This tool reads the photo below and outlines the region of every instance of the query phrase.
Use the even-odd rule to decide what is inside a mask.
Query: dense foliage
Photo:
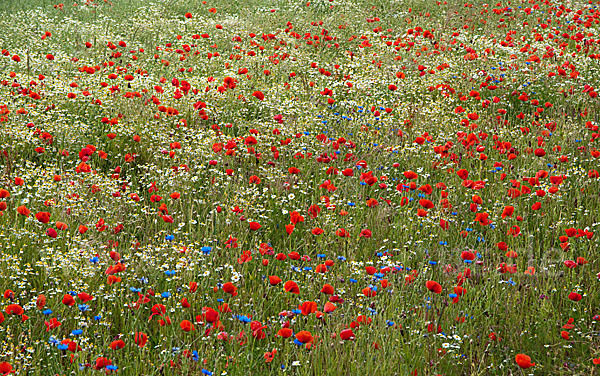
[[[598,1],[503,1],[499,2],[318,0],[314,1],[89,0],[62,4],[36,0],[1,1],[0,7],[0,375],[102,374],[151,375],[237,375],[262,374],[335,375],[592,374],[600,361],[598,229],[600,205],[600,97],[600,9]]]

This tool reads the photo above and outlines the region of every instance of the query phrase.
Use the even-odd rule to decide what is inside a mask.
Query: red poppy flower
[[[274,359],[275,354],[276,356],[277,351],[278,350],[274,349],[270,352],[265,352],[264,355],[265,362],[268,363],[272,362]]]
[[[283,338],[287,338],[291,337],[293,333],[292,329],[288,328],[281,328],[277,333],[277,335]]]
[[[58,234],[56,230],[52,228],[48,228],[46,232],[47,236],[52,237],[50,238],[55,238],[59,235]]]
[[[502,216],[503,219],[508,216],[509,217],[511,217],[513,215],[514,211],[514,207],[512,206],[507,206],[503,209]]]
[[[12,367],[10,363],[6,362],[1,362],[0,365],[0,374],[5,375],[7,375],[15,372]]]
[[[416,179],[418,176],[418,174],[414,172],[409,170],[410,171],[406,171],[402,174],[408,179]]]
[[[237,287],[230,282],[226,282],[222,287],[223,291],[232,295],[232,296],[236,296],[238,295],[237,291]]]
[[[181,329],[185,332],[189,332],[195,330],[195,326],[188,320],[182,320],[180,324]]]
[[[449,228],[449,224],[446,220],[442,219],[441,218],[439,223],[440,227],[444,230],[447,230]]]
[[[208,323],[214,323],[218,321],[219,319],[219,312],[211,308],[207,308],[205,313],[204,315]]]
[[[38,221],[42,223],[46,224],[49,222],[50,218],[50,213],[48,212],[37,212],[35,216]]]
[[[334,312],[337,307],[332,303],[330,302],[326,302],[324,306],[324,311],[325,313],[329,313]]]
[[[324,230],[320,228],[317,227],[312,230],[311,231],[312,234],[316,236],[323,234]]]
[[[285,224],[285,229],[287,234],[289,235],[293,232],[295,228],[294,224],[287,224],[286,226]]]
[[[465,169],[461,169],[456,172],[459,177],[463,180],[466,180],[468,178],[469,172]]]
[[[463,251],[461,254],[461,258],[464,260],[470,260],[470,261],[474,260],[476,256],[475,255],[473,252],[467,251]]]
[[[309,214],[313,219],[317,217],[321,210],[321,208],[317,205],[311,205],[308,210]]]
[[[516,363],[518,364],[520,368],[525,369],[535,366],[535,363],[531,363],[531,358],[528,356],[524,354],[517,354],[515,358]]]
[[[334,289],[333,286],[329,285],[330,284],[325,284],[320,291],[320,292],[328,295],[332,295],[334,293]]]
[[[142,332],[136,332],[134,342],[140,347],[144,347],[146,344],[148,340],[148,335]]]
[[[125,343],[124,341],[119,339],[120,340],[116,340],[112,342],[111,341],[110,347],[112,350],[116,350],[121,349],[125,347]]]
[[[431,209],[435,207],[434,206],[433,202],[427,199],[421,199],[420,201],[419,199],[419,203],[423,208],[427,209]]]
[[[361,237],[367,238],[371,238],[372,237],[372,233],[371,230],[367,229],[362,229],[359,235],[359,239]]]
[[[577,302],[581,300],[583,296],[575,292],[571,292],[570,294],[569,292],[568,298],[573,301]]]
[[[250,325],[250,327],[252,331],[252,336],[257,339],[262,339],[266,338],[266,335],[263,330],[264,328],[265,330],[266,326],[262,325],[262,323],[258,321],[252,321]]]
[[[426,282],[426,287],[432,292],[439,294],[442,292],[442,287],[438,282],[432,281],[431,280]]]
[[[20,305],[16,304],[9,304],[5,310],[6,314],[11,315],[22,315],[24,312],[23,308]]]
[[[303,315],[307,315],[316,312],[317,308],[317,306],[316,302],[312,301],[308,301],[306,302],[305,302],[301,305],[299,307]]]
[[[17,208],[17,211],[19,214],[24,216],[27,217],[30,215],[30,210],[26,207],[23,205],[22,205]]]
[[[566,233],[568,237],[573,237],[577,234],[577,230],[574,228],[569,228],[565,230]]]
[[[377,294],[378,293],[374,290],[368,287],[367,287],[362,290],[362,294],[366,297],[375,297]]]
[[[340,332],[340,338],[343,340],[353,340],[355,337],[355,335],[352,329],[345,329]]]
[[[47,332],[53,329],[57,328],[62,325],[61,324],[56,318],[52,318],[48,321],[45,321],[46,331]]]
[[[311,333],[307,331],[300,331],[300,332],[296,334],[296,339],[300,342],[304,344],[309,343],[313,341],[313,337]]]
[[[85,292],[80,292],[82,293],[77,294],[77,297],[85,303],[94,299],[94,297]]]
[[[299,288],[296,282],[289,280],[291,281],[287,281],[284,285],[284,290],[291,293],[295,294],[299,294]]]
[[[36,307],[41,310],[41,309],[45,307],[46,303],[46,297],[42,294],[41,294],[37,297],[36,302]]]
[[[67,294],[65,294],[62,300],[63,305],[72,306],[75,304],[75,300],[74,299],[71,295]]]

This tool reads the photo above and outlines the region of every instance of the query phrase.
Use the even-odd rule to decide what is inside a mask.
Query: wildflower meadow
[[[1,0],[0,11],[0,375],[594,375],[600,373],[600,172],[600,1],[476,0],[67,0]]]

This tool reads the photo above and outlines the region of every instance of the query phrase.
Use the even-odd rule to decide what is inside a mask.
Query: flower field
[[[598,250],[600,199],[600,1],[503,0],[498,2],[399,0],[232,1],[216,0],[88,0],[60,3],[51,0],[3,0],[0,9],[0,375],[522,375],[593,375],[600,371],[600,266]]]

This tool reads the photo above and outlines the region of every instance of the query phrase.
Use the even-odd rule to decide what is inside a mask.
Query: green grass
[[[0,325],[0,363],[7,362],[21,375],[116,373],[127,375],[270,374],[317,375],[382,375],[595,374],[593,359],[600,358],[597,238],[600,185],[588,172],[598,169],[598,98],[590,95],[600,84],[597,61],[598,17],[587,2],[570,2],[571,13],[543,3],[518,2],[497,4],[448,2],[286,1],[96,1],[91,4],[25,0],[0,3],[0,83],[0,184],[9,194],[0,196],[0,281],[0,292],[11,290],[0,302],[5,319]],[[319,290],[330,283],[339,299],[331,313],[294,313],[302,303],[314,301],[321,312],[330,297]],[[313,334],[310,348],[276,334],[284,326]],[[61,304],[64,294],[85,292],[93,296],[86,308]],[[455,303],[451,295],[466,267],[472,272],[462,283],[467,292]],[[467,169],[470,180],[486,182],[484,189],[469,189],[455,171]],[[99,357],[109,358],[119,371],[91,370]],[[528,354],[537,366],[522,370],[514,360],[518,353]],[[208,324],[201,316],[208,308],[220,311],[220,323]],[[79,151],[91,145],[94,150],[85,173]],[[75,340],[82,350],[60,350],[56,341]],[[285,231],[294,210],[304,217],[289,234]],[[281,287],[288,279],[297,282],[301,293],[292,295]],[[444,291],[438,296],[424,286],[429,279],[440,283]],[[148,343],[142,349],[133,342],[137,331],[148,334]],[[28,319],[6,312],[12,303],[22,306]],[[509,198],[508,189],[525,186],[532,192]],[[118,258],[112,251],[118,252],[125,269],[108,277]],[[547,174],[536,187],[527,180],[543,169]],[[46,211],[52,215],[48,224],[39,223],[34,214]],[[227,76],[236,79],[236,87],[218,91]],[[231,296],[220,287],[233,281],[239,295]],[[179,327],[183,319],[193,322],[196,330],[186,333]],[[470,250],[478,257],[466,265],[460,253]],[[56,317],[62,325],[47,331],[44,322]],[[235,141],[234,154],[213,149]],[[519,255],[512,259],[497,244],[503,242]],[[563,238],[571,227],[590,235]],[[157,303],[166,306],[165,316],[151,315]],[[419,217],[422,198],[435,204]],[[491,224],[482,225],[473,219],[488,212]],[[340,333],[351,327],[355,338],[341,341]],[[591,43],[563,38],[581,32]],[[121,338],[126,347],[114,351],[109,345]],[[280,276],[282,284],[270,287],[268,276]],[[35,306],[40,293],[48,300],[42,310]],[[158,106],[174,108],[179,114],[170,117]],[[513,216],[501,216],[506,205],[515,207]],[[184,80],[192,89],[177,98]],[[364,288],[378,286],[377,295],[369,297]],[[571,291],[583,295],[581,302],[568,299]],[[23,205],[32,211],[27,218],[16,209]],[[321,209],[315,219],[310,216],[311,204]],[[498,271],[506,264],[515,266],[514,273]],[[373,185],[366,184],[367,172],[378,178]],[[541,28],[551,10],[551,28]],[[417,179],[406,179],[405,171],[416,171]],[[272,362],[265,362],[265,353],[275,350]],[[369,275],[368,265],[386,276]],[[250,251],[251,260],[242,263],[243,251]],[[249,222],[258,222],[262,228],[252,232]],[[260,332],[254,337],[252,325],[265,326]],[[571,22],[579,9],[583,23]],[[478,58],[464,59],[469,47]],[[373,232],[370,238],[359,236],[365,228]],[[49,228],[57,229],[57,238],[46,235]],[[265,94],[262,101],[252,95],[257,90]],[[315,272],[328,261],[327,273]],[[479,115],[465,126],[469,114]],[[335,234],[347,229],[347,239]],[[569,260],[581,263],[568,269]]]

